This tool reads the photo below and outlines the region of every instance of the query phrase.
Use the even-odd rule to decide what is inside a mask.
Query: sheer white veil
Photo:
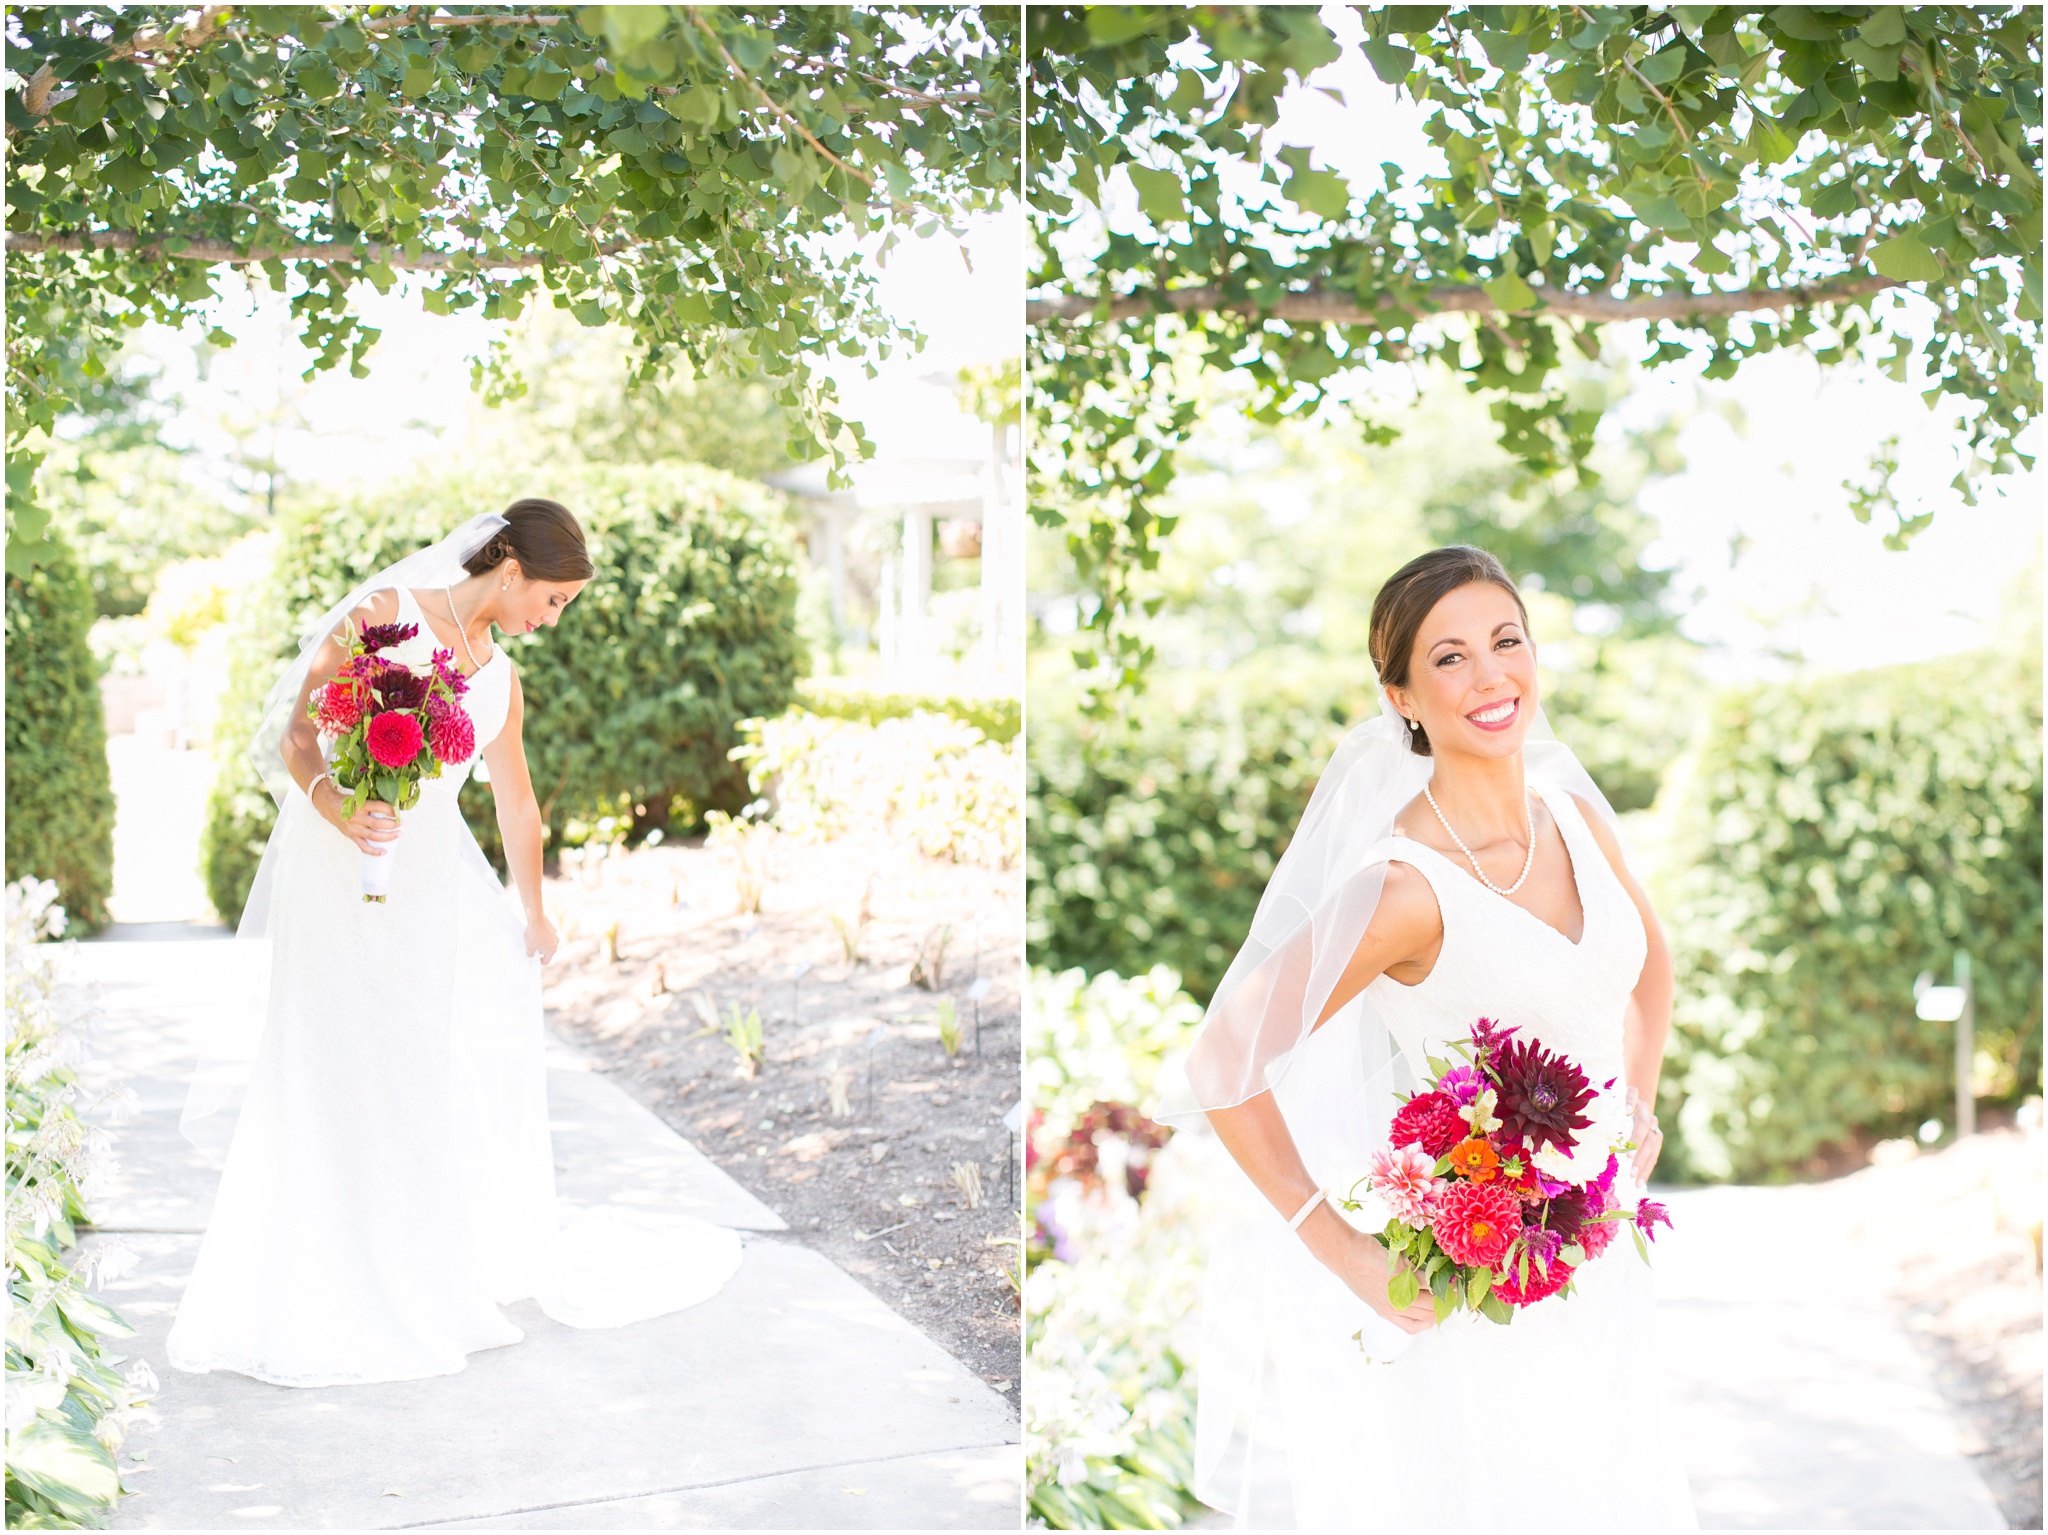
[[[1406,721],[1383,690],[1381,715],[1351,730],[1338,745],[1260,901],[1248,936],[1215,992],[1188,1055],[1165,1071],[1158,1117],[1189,1133],[1207,1131],[1206,1111],[1231,1107],[1272,1089],[1306,1165],[1320,1179],[1364,1173],[1371,1150],[1384,1145],[1399,1094],[1419,1085],[1367,988],[1318,1029],[1316,1023],[1370,923],[1381,893],[1395,817],[1431,780],[1436,760],[1413,751]],[[1279,1448],[1260,1434],[1263,1381],[1281,1355],[1358,1346],[1378,1360],[1393,1359],[1407,1346],[1407,1336],[1371,1312],[1318,1263],[1218,1146],[1200,1148],[1218,1180],[1206,1222],[1210,1264],[1205,1284],[1193,1491],[1207,1503],[1245,1516],[1258,1470]],[[1529,786],[1576,794],[1614,827],[1614,813],[1593,781],[1539,711],[1523,744],[1523,766]]]
[[[1384,881],[1385,861],[1370,855],[1392,832],[1396,816],[1433,778],[1435,758],[1414,753],[1406,721],[1383,690],[1379,716],[1351,730],[1337,746],[1258,904],[1248,936],[1213,994],[1195,1043],[1167,1088],[1159,1117],[1183,1127],[1200,1124],[1207,1110],[1234,1106],[1279,1084],[1296,1050],[1309,1036],[1372,919]],[[1616,819],[1603,794],[1538,710],[1523,747],[1525,778],[1531,786],[1562,789],[1592,804],[1611,827]],[[1362,996],[1344,1010],[1359,1009],[1370,1043],[1393,1047]]]
[[[179,1125],[182,1133],[216,1166],[223,1162],[260,1038],[269,1000],[268,942],[278,865],[302,818],[313,814],[310,803],[288,771],[281,751],[317,648],[371,593],[400,588],[431,588],[455,584],[469,575],[463,565],[509,523],[499,512],[471,517],[440,540],[373,573],[301,628],[297,653],[268,692],[249,750],[250,760],[279,810],[237,927],[237,940],[263,946],[249,963],[227,967],[231,975],[193,1074]]]

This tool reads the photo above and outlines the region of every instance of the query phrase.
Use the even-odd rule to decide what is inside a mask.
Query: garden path
[[[1671,1194],[1674,1227],[1656,1245],[1659,1342],[1673,1414],[1703,1529],[2005,1529],[2007,1522],[1966,1448],[1969,1431],[1940,1393],[1930,1361],[1910,1338],[1888,1285],[1888,1266],[1870,1248],[1856,1180],[1774,1187],[1726,1186]]]
[[[557,1043],[549,1072],[560,1193],[572,1201],[687,1211],[749,1233],[743,1271],[712,1302],[619,1331],[575,1331],[548,1320],[529,1302],[508,1309],[526,1341],[476,1355],[462,1374],[429,1380],[309,1391],[270,1386],[231,1374],[185,1375],[166,1365],[162,1345],[202,1232],[216,1177],[175,1128],[199,1021],[243,955],[218,929],[170,923],[123,929],[72,950],[73,974],[99,986],[106,1024],[93,1053],[138,1094],[140,1116],[113,1128],[121,1169],[98,1204],[101,1222],[87,1244],[123,1243],[140,1261],[103,1292],[142,1331],[128,1351],[150,1362],[163,1386],[130,1429],[121,1468],[130,1487],[115,1528],[1015,1528],[1023,1474],[1014,1412],[1002,1398],[821,1254],[785,1239],[778,1216],[576,1054]]]

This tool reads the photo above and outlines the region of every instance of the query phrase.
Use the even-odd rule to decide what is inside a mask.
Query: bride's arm
[[[1638,1180],[1646,1183],[1661,1151],[1662,1134],[1654,1119],[1662,1061],[1669,1033],[1674,997],[1674,968],[1669,947],[1651,902],[1626,866],[1618,840],[1605,819],[1580,799],[1581,812],[1615,873],[1638,910],[1647,938],[1647,956],[1630,1001],[1624,1031],[1624,1078],[1635,1091],[1639,1105],[1635,1128],[1635,1173]]]
[[[544,963],[551,960],[560,942],[545,913],[542,890],[543,824],[522,745],[523,696],[516,670],[511,677],[508,711],[503,727],[481,754],[489,772],[496,813],[507,861],[527,917],[526,951],[539,955]]]
[[[1374,917],[1317,1024],[1324,1022],[1390,966],[1428,959],[1441,943],[1441,918],[1425,878],[1404,863],[1391,863]],[[1277,1211],[1290,1219],[1317,1190],[1270,1090],[1230,1108],[1209,1110],[1207,1117],[1222,1144]],[[1378,1243],[1345,1220],[1326,1201],[1316,1207],[1298,1230],[1313,1255],[1377,1312],[1412,1334],[1435,1325],[1435,1312],[1426,1292],[1404,1311],[1394,1312],[1387,1298],[1390,1258]]]
[[[307,711],[314,693],[332,680],[346,658],[345,628],[325,638],[313,652],[295,709],[279,746],[289,776],[306,792],[315,811],[365,852],[382,855],[381,844],[399,836],[397,812],[383,801],[368,800],[351,817],[340,814],[348,799],[326,772],[327,765],[320,748],[317,730]],[[372,592],[351,614],[359,625],[389,623],[396,618],[398,601],[395,591]]]

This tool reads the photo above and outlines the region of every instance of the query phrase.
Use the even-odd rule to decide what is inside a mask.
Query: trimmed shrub
[[[299,625],[365,575],[436,538],[478,508],[505,504],[520,494],[551,494],[575,511],[590,536],[597,575],[552,631],[501,637],[521,677],[526,754],[553,850],[570,819],[631,818],[633,840],[655,828],[694,827],[708,809],[737,810],[747,799],[744,771],[729,759],[742,719],[781,713],[802,665],[794,624],[796,585],[777,498],[759,486],[696,465],[654,467],[575,467],[542,483],[432,479],[395,492],[384,488],[286,518],[276,568],[246,617],[237,649],[232,701],[222,710],[222,759],[204,846],[210,893],[222,916],[236,921],[274,812],[245,755],[264,693],[291,651]],[[488,855],[503,863],[489,788],[464,788],[463,811]]]
[[[99,687],[100,667],[90,651],[87,638],[94,611],[94,597],[70,549],[52,537],[54,546],[46,561],[23,575],[9,574],[6,581],[5,860],[8,881],[31,877],[53,880],[75,926],[90,932],[106,924],[112,884],[114,800],[106,754],[104,707]]]
[[[806,710],[820,716],[852,720],[871,725],[886,719],[905,718],[916,712],[946,714],[978,730],[998,745],[1008,745],[1022,729],[1022,701],[1016,698],[973,695],[915,693],[873,690],[839,684],[831,679],[809,678],[797,683],[796,700]]]
[[[1976,653],[1929,663],[1730,693],[1716,703],[1697,754],[1669,786],[1677,801],[1671,876],[1659,904],[1673,919],[1679,998],[1672,1054],[1664,1085],[1668,1175],[1775,1179],[1828,1166],[1828,1154],[1952,1115],[1953,1026],[1917,1020],[1912,985],[1922,970],[1945,982],[1959,950],[1974,959],[1979,1086],[1998,1099],[2037,1089],[2041,1066],[2042,775],[2039,666]]]
[[[1245,936],[1267,880],[1290,837],[1342,727],[1331,711],[1277,702],[1250,708],[1213,696],[1190,708],[1146,707],[1139,725],[1088,726],[1035,710],[1027,766],[1028,945],[1031,963],[1052,968],[1141,975],[1162,964],[1180,973],[1190,994],[1205,1002]]]

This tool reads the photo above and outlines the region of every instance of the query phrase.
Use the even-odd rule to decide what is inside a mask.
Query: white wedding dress
[[[574,1326],[618,1326],[682,1308],[718,1292],[742,1259],[738,1234],[687,1216],[659,1218],[621,1210],[557,1211],[548,1118],[539,959],[524,952],[524,922],[462,820],[456,797],[476,758],[425,782],[418,805],[403,814],[388,902],[361,900],[358,849],[296,794],[287,797],[265,858],[269,879],[269,976],[262,1031],[208,1227],[167,1343],[170,1363],[185,1371],[229,1370],[291,1387],[400,1380],[459,1372],[471,1352],[521,1341],[500,1304],[531,1297],[554,1319]],[[480,751],[504,727],[513,665],[501,646],[472,678],[466,698]],[[420,624],[420,634],[390,654],[424,667],[435,644],[412,593],[400,589],[400,621]]]
[[[1234,1221],[1217,1243],[1209,1279],[1200,1380],[1201,1495],[1257,1528],[1290,1511],[1258,1507],[1257,1484],[1283,1456],[1294,1524],[1303,1529],[1696,1529],[1687,1479],[1667,1435],[1655,1340],[1652,1276],[1624,1234],[1576,1273],[1575,1292],[1520,1311],[1506,1327],[1465,1312],[1406,1343],[1317,1261],[1232,1166]],[[1431,974],[1412,987],[1383,976],[1366,989],[1398,1048],[1409,1086],[1428,1074],[1423,1058],[1489,1016],[1575,1059],[1596,1086],[1621,1075],[1623,1016],[1647,952],[1640,918],[1569,793],[1539,788],[1564,836],[1584,912],[1577,944],[1424,844],[1396,835],[1377,844],[1368,861],[1401,860],[1423,873],[1438,898],[1445,935]],[[1363,1127],[1368,1079],[1354,1004],[1304,1042],[1274,1092],[1308,1168],[1321,1186],[1342,1192],[1364,1171],[1374,1146]]]

